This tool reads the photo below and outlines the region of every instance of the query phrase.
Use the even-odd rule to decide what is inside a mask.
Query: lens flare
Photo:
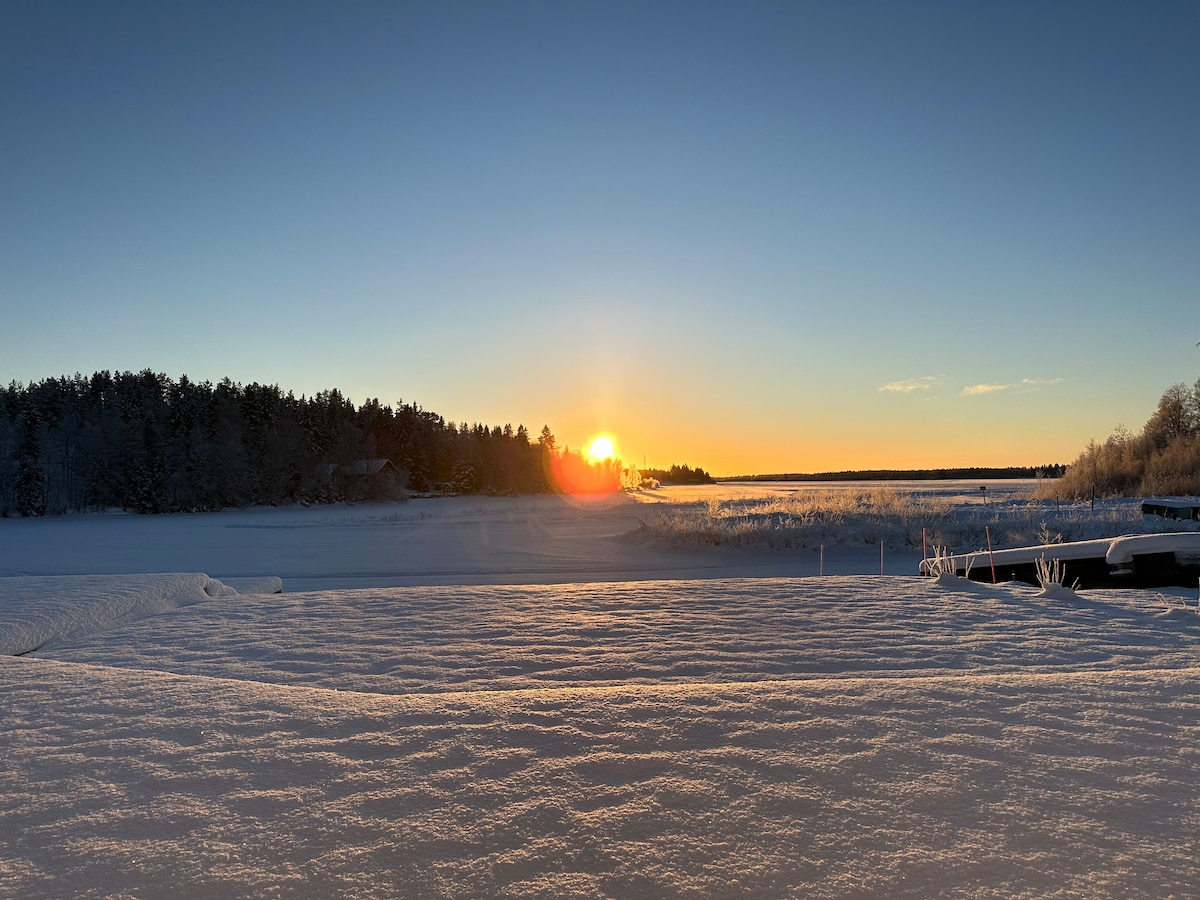
[[[618,501],[623,495],[622,486],[623,470],[616,452],[615,440],[610,436],[601,434],[593,438],[583,450],[568,451],[548,450],[544,458],[547,481],[552,489],[574,504],[583,506],[606,505]]]

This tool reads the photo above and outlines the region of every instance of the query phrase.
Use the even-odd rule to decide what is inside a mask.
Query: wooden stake
[[[985,531],[987,538],[989,556],[993,581],[993,585],[997,584],[997,580],[992,543],[990,535],[990,526],[985,526]]]

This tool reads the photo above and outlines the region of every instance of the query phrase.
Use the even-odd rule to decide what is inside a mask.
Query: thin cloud
[[[940,381],[944,380],[944,376],[926,376],[920,378],[897,381],[886,384],[878,388],[881,392],[904,393],[911,393],[928,390]]]
[[[1010,389],[1014,386],[1010,384],[988,384],[984,383],[964,387],[962,393],[967,396],[999,392],[1005,391]]]
[[[1065,379],[1060,378],[1026,378],[1016,382],[1002,384],[984,383],[964,387],[961,393],[965,396],[970,396],[1013,391],[1032,391],[1044,386],[1062,383]]]

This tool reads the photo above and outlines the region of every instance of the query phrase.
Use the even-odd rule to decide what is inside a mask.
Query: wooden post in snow
[[[997,584],[996,569],[995,569],[993,549],[990,534],[990,526],[985,526],[985,531],[987,538],[989,557],[993,582],[993,585]]]

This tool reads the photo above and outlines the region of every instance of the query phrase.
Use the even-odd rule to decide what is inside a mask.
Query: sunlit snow
[[[1200,620],[1195,589],[1060,592],[915,575],[919,551],[898,552],[882,578],[876,548],[845,549],[840,565],[859,574],[818,576],[812,551],[653,547],[630,540],[640,508],[585,509],[544,498],[146,518],[116,516],[0,523],[0,671],[0,894],[6,896],[803,897],[1195,897],[1200,829]]]

